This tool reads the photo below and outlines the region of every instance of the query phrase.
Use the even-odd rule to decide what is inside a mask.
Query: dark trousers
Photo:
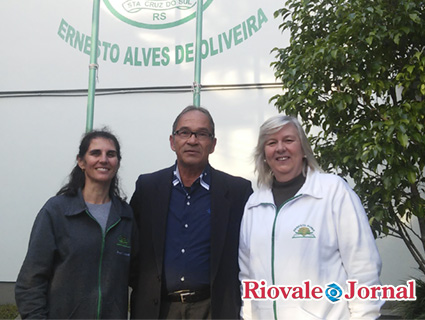
[[[204,300],[192,303],[173,302],[164,300],[161,301],[160,315],[159,318],[162,319],[211,319],[211,299],[209,298]]]

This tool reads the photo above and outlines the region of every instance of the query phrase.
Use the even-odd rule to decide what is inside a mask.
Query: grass
[[[4,305],[0,305],[0,319],[15,319],[19,316],[16,305],[12,304],[6,304]]]

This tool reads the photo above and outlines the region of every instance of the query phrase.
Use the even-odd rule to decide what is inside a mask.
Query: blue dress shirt
[[[190,188],[185,188],[181,181],[177,165],[174,174],[174,176],[167,221],[167,229],[165,246],[164,267],[166,287],[168,292],[172,292],[185,289],[194,290],[209,286],[210,282],[210,238],[211,228],[210,224],[211,212],[211,199],[209,190],[210,186],[210,168],[208,164],[205,169],[198,179],[194,182]]]

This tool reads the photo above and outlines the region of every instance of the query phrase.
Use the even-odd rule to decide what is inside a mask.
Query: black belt
[[[192,303],[204,300],[210,297],[210,290],[208,289],[205,289],[201,290],[197,290],[193,291],[189,290],[181,290],[170,293],[166,296],[169,301],[175,302],[188,303]]]

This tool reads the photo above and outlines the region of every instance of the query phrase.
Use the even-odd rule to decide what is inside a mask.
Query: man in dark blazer
[[[140,175],[136,183],[136,188],[130,203],[133,208],[139,230],[139,256],[133,270],[131,305],[131,319],[239,319],[241,301],[238,260],[239,229],[245,203],[252,192],[251,183],[247,180],[216,170],[209,165],[208,158],[215,148],[214,123],[210,113],[204,108],[189,106],[183,110],[175,120],[170,138],[170,145],[177,157],[176,165],[153,173]]]

